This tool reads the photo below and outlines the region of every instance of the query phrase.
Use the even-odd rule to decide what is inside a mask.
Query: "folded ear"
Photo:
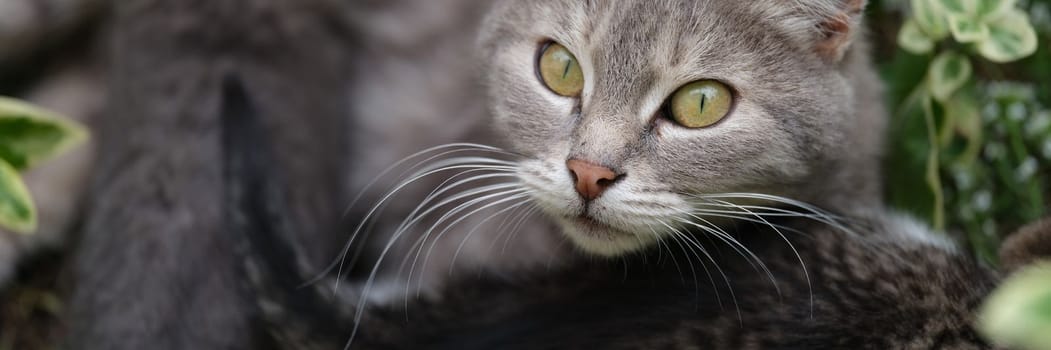
[[[814,47],[818,55],[829,61],[837,62],[842,59],[844,54],[857,35],[857,29],[860,25],[863,11],[867,1],[863,0],[836,0],[833,5],[838,7],[833,14],[819,22],[818,27],[820,31],[820,36]]]
[[[778,25],[801,44],[811,49],[820,57],[828,62],[833,63],[839,62],[858,34],[864,8],[868,4],[866,0],[765,0],[761,1],[752,1],[753,6],[765,17],[778,21]]]
[[[1051,260],[1051,218],[1047,218],[1037,222],[1027,225],[1009,236],[1001,248],[1000,252],[1001,262],[1005,271],[1010,272],[1014,271],[1019,268],[1041,260]]]

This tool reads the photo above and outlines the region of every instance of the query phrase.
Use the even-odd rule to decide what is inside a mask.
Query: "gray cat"
[[[392,300],[409,289],[439,289],[450,265],[456,270],[476,268],[504,274],[573,261],[572,249],[599,256],[619,256],[639,251],[685,231],[715,232],[733,221],[756,221],[761,214],[823,216],[827,207],[846,217],[880,207],[879,157],[885,120],[878,78],[873,73],[860,26],[863,1],[813,1],[743,2],[719,1],[602,2],[582,1],[495,2],[478,30],[478,50],[472,50],[461,37],[438,39],[431,70],[460,72],[464,66],[477,72],[486,93],[485,108],[499,138],[463,134],[462,138],[484,142],[500,141],[512,155],[503,157],[500,150],[482,149],[471,159],[437,156],[463,150],[448,148],[426,154],[444,162],[461,181],[479,185],[437,191],[458,201],[441,208],[442,196],[420,205],[421,211],[438,208],[430,218],[418,214],[419,230],[412,229],[413,220],[377,220],[375,233],[394,232],[376,239],[378,273],[366,287],[370,300]],[[408,94],[361,99],[362,115],[394,113],[416,105],[400,103],[407,95],[413,101],[450,91],[424,83],[407,85]],[[405,65],[376,59],[366,72],[367,92],[383,92],[400,82],[415,82],[400,75]],[[483,91],[454,77],[438,76],[456,93]],[[427,104],[464,121],[479,118],[479,111],[460,112],[439,103]],[[545,217],[516,216],[517,206],[534,207]],[[485,234],[505,229],[500,226],[525,227],[527,232]],[[392,202],[408,213],[420,200]],[[476,101],[459,95],[449,101]],[[366,22],[369,27],[383,28],[382,23]],[[377,142],[366,135],[355,134],[373,144]],[[371,161],[382,156],[361,155]],[[366,36],[370,42],[386,38]]]
[[[480,68],[489,92],[487,103],[498,130],[510,147],[512,161],[480,160],[475,166],[513,177],[494,197],[533,200],[578,251],[590,256],[552,269],[457,278],[423,301],[406,296],[404,304],[361,306],[374,276],[360,289],[328,302],[316,288],[299,288],[286,277],[302,266],[286,231],[254,229],[249,221],[236,232],[249,262],[246,271],[262,294],[260,305],[279,341],[289,348],[447,348],[451,349],[696,348],[990,348],[973,330],[975,308],[998,280],[1000,273],[984,268],[945,239],[906,218],[884,213],[879,204],[878,158],[883,121],[878,88],[857,29],[864,1],[731,2],[727,1],[552,1],[495,3],[482,28]],[[238,212],[265,214],[242,199]],[[240,177],[253,173],[247,165]]]

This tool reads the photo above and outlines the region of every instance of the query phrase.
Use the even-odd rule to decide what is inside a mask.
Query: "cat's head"
[[[715,0],[542,0],[534,1],[503,1],[496,4],[482,32],[483,70],[495,124],[512,150],[525,155],[518,176],[541,208],[562,225],[566,235],[583,250],[600,255],[616,255],[638,250],[678,231],[696,230],[694,223],[710,226],[720,218],[750,216],[734,205],[746,199],[734,193],[770,194],[830,205],[834,197],[847,196],[863,202],[879,193],[875,173],[882,123],[877,91],[865,60],[850,47],[858,36],[863,0],[781,0],[759,1]],[[874,110],[859,114],[859,106]]]

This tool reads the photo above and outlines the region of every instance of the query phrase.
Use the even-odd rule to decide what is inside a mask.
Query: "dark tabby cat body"
[[[351,348],[372,349],[811,349],[865,348],[876,349],[991,349],[974,330],[976,308],[1001,276],[932,236],[925,240],[901,231],[917,229],[894,218],[876,217],[869,222],[872,226],[856,236],[819,224],[791,220],[779,222],[787,239],[765,225],[742,225],[733,234],[756,255],[754,261],[703,240],[697,246],[665,247],[622,259],[599,259],[568,268],[510,277],[467,277],[451,284],[438,298],[422,301],[413,299],[394,307],[368,307],[360,320]],[[289,348],[333,349],[344,345],[354,328],[356,310],[344,308],[358,299],[328,300],[324,289],[300,288],[298,283],[285,277],[295,262],[261,254],[252,259],[259,266],[278,267],[252,274],[257,285],[265,285],[263,307],[278,338]],[[266,242],[275,236],[246,235],[252,247],[285,246],[284,241]]]

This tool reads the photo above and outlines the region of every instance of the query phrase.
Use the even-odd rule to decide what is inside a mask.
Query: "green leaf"
[[[989,23],[989,36],[977,44],[978,51],[983,56],[993,62],[1002,63],[1014,61],[1029,56],[1037,50],[1037,35],[1025,12],[1017,9],[1012,9],[1008,13],[996,20]]]
[[[972,15],[977,12],[978,2],[977,0],[938,0],[937,3],[945,10],[952,14],[963,15]]]
[[[994,20],[1006,14],[1015,7],[1017,0],[978,0],[977,12],[978,18],[985,21]]]
[[[934,46],[934,42],[923,32],[915,21],[910,18],[903,26],[899,32],[898,39],[898,44],[907,51],[914,54],[925,54],[931,52]]]
[[[998,345],[1031,349],[1051,349],[1051,328],[1051,261],[1036,264],[1017,273],[1005,281],[986,301],[980,313],[979,322],[979,329]]]
[[[0,159],[17,170],[25,170],[40,162],[48,159],[84,141],[87,137],[87,133],[84,128],[72,122],[59,117],[50,112],[37,108],[18,100],[0,97]]]
[[[977,99],[973,96],[969,96],[966,94],[957,94],[946,105],[946,114],[948,118],[952,120],[952,124],[956,130],[966,141],[966,148],[960,155],[958,160],[970,165],[977,161],[984,143],[984,134],[981,114],[978,107],[975,102]]]
[[[19,233],[30,233],[36,230],[37,222],[35,207],[27,189],[19,176],[18,172],[10,165],[4,161],[0,159],[0,227],[6,228]]]
[[[905,49],[909,53],[917,55],[929,54],[934,47],[934,42],[930,40],[920,27],[920,26],[910,19],[902,25],[902,29],[898,31],[898,45]]]
[[[913,18],[922,30],[929,37],[935,41],[943,39],[949,35],[949,31],[948,24],[946,20],[946,11],[933,0],[911,0],[913,14]]]
[[[960,88],[971,78],[973,73],[971,64],[967,57],[950,51],[941,53],[932,62],[928,72],[928,87],[933,97],[938,101],[944,103]]]
[[[936,0],[938,5],[950,14],[968,18],[977,22],[988,19],[993,19],[1005,13],[1010,9],[1014,7],[1016,0]]]
[[[990,33],[987,25],[977,20],[967,16],[955,15],[950,15],[948,20],[950,29],[956,41],[963,43],[972,43],[981,41],[986,39]]]

